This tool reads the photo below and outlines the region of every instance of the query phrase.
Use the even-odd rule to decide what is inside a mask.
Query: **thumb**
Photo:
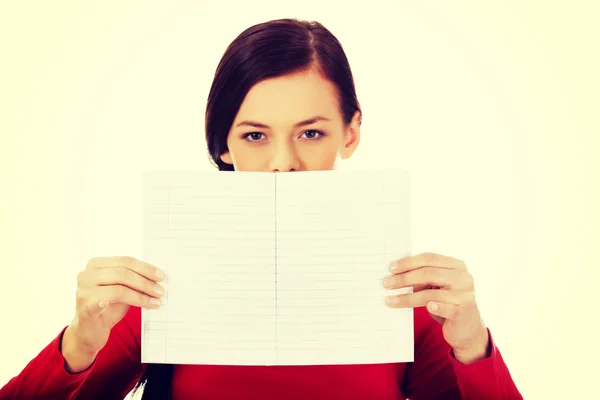
[[[84,315],[88,318],[93,318],[105,312],[109,307],[109,301],[105,299],[95,299],[88,302],[84,310]]]

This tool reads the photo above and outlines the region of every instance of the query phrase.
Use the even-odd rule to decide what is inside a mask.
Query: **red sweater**
[[[172,393],[174,399],[405,399],[475,399],[479,400],[510,399],[522,399],[499,352],[490,335],[490,357],[465,366],[454,358],[450,347],[443,338],[441,325],[432,319],[425,308],[415,308],[415,361],[411,363],[356,365],[294,366],[238,366],[178,365],[174,367]],[[63,331],[25,367],[23,371],[0,390],[0,399],[123,399],[138,381],[145,368],[141,361],[141,313],[139,308],[131,307],[129,312],[112,330],[108,342],[88,369],[72,375],[64,369],[64,358],[59,350]]]

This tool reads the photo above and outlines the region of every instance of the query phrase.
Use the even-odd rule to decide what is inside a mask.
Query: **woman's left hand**
[[[473,362],[486,357],[489,341],[488,332],[482,320],[475,299],[473,278],[467,270],[465,263],[461,260],[432,253],[425,253],[408,257],[393,262],[390,267],[392,274],[384,279],[383,284],[388,289],[395,289],[413,286],[413,293],[390,296],[386,299],[389,307],[402,308],[426,306],[432,317],[443,325],[443,336],[453,349],[454,355],[460,362],[467,363]]]

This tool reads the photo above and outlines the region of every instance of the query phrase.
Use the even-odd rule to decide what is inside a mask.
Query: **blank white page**
[[[143,260],[166,270],[164,302],[159,309],[142,309],[142,363],[197,364],[231,364],[244,365],[275,364],[276,315],[275,280],[275,210],[274,177],[270,174],[231,172],[146,172],[144,176],[143,233]]]
[[[281,365],[324,364],[362,364],[414,361],[413,309],[392,309],[385,305],[385,295],[411,292],[412,288],[392,291],[382,288],[382,278],[389,274],[389,262],[410,254],[409,174],[401,170],[384,171],[323,171],[279,174],[276,181],[277,265],[277,363]]]

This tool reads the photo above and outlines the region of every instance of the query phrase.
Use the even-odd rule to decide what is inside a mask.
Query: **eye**
[[[302,137],[308,140],[313,140],[325,135],[321,132],[316,130],[308,130],[304,132],[303,131]]]
[[[252,132],[250,133],[245,134],[241,137],[244,139],[251,142],[255,142],[260,141],[263,136],[264,138],[264,134],[259,132]]]

